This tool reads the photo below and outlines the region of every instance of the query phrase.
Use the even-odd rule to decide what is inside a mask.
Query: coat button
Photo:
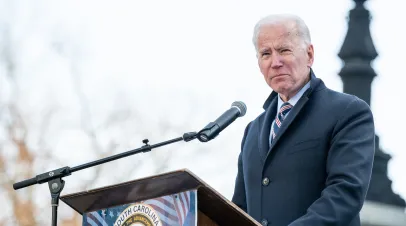
[[[267,226],[268,225],[268,221],[265,219],[264,218],[261,222],[261,223],[263,226]]]
[[[269,178],[265,177],[262,181],[262,183],[265,187],[266,186],[268,185],[270,181]]]

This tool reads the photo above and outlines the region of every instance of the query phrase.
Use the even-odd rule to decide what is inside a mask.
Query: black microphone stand
[[[40,184],[48,182],[49,189],[51,193],[52,219],[52,226],[57,226],[57,214],[59,202],[59,197],[61,192],[64,187],[65,181],[60,178],[65,177],[71,175],[71,173],[91,167],[105,163],[125,157],[143,152],[148,152],[155,148],[181,141],[189,142],[197,137],[197,132],[190,132],[186,133],[181,137],[166,141],[152,145],[148,145],[148,138],[142,141],[145,145],[140,148],[131,150],[123,153],[118,154],[108,157],[91,162],[80,165],[72,168],[68,166],[40,174],[35,177],[25,180],[13,184],[13,188],[16,190],[36,184]]]

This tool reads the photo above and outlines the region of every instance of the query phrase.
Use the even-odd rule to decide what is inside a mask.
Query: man
[[[253,41],[257,51],[258,64],[266,82],[274,90],[264,104],[264,112],[247,125],[242,141],[238,164],[238,172],[232,201],[255,219],[265,225],[288,226],[360,226],[359,212],[364,203],[371,176],[375,144],[375,139],[373,116],[368,105],[358,97],[329,90],[322,81],[316,77],[311,67],[314,60],[314,51],[307,26],[300,18],[290,15],[273,15],[260,20],[255,28]]]

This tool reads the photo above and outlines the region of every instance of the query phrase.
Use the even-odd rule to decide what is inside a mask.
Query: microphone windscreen
[[[232,107],[235,107],[239,109],[240,113],[239,117],[241,117],[245,115],[247,110],[247,108],[245,104],[241,101],[236,101],[232,103]]]

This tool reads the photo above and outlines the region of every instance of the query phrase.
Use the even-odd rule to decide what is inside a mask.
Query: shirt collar
[[[295,105],[301,97],[306,90],[310,87],[310,81],[306,83],[299,92],[288,101],[292,106],[296,106]],[[278,95],[278,112],[284,102],[281,98],[279,94]]]

